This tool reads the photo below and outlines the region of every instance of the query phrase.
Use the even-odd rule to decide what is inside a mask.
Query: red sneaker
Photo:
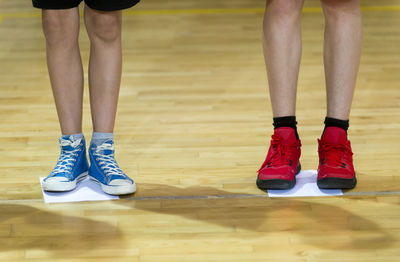
[[[354,188],[356,184],[356,180],[352,156],[353,155],[350,142],[347,138],[346,131],[337,127],[327,127],[321,139],[318,140],[319,146],[319,162],[317,183],[318,187],[324,189],[345,188],[347,189]]]
[[[282,127],[275,129],[274,133],[272,136],[271,144],[266,159],[258,171],[257,186],[261,189],[289,189],[294,187],[296,181],[295,179],[295,175],[300,172],[301,168],[299,161],[301,153],[301,141],[296,138],[294,129],[289,127]]]

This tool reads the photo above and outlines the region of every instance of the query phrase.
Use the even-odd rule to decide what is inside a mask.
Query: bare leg
[[[327,100],[327,116],[334,118],[345,120],[349,119],[350,110],[360,61],[362,40],[362,25],[359,0],[321,0],[322,5],[325,17],[325,30],[324,59],[326,80]]]
[[[55,101],[62,134],[66,135],[80,133],[82,132],[82,111],[83,89],[83,71],[78,42],[79,28],[79,15],[78,8],[63,10],[43,10],[42,20],[44,33],[46,40],[47,62],[53,93]]]
[[[267,0],[263,26],[264,30],[263,44],[265,60],[267,70],[270,95],[274,117],[289,116],[294,116],[296,107],[296,95],[299,70],[301,55],[301,14],[304,0]]]
[[[91,43],[89,69],[89,76],[90,98],[93,127],[94,132],[113,133],[120,85],[122,65],[121,36],[121,23],[122,11],[105,12],[94,10],[85,5],[85,23]]]

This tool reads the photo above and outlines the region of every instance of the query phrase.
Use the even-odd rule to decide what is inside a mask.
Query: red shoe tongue
[[[297,139],[296,138],[295,133],[293,128],[287,127],[281,127],[274,130],[274,133],[277,134],[283,138],[285,145],[286,143],[288,144],[296,142]]]
[[[323,136],[322,137],[322,141],[326,143],[335,144],[342,144],[346,142],[347,140],[347,136],[346,131],[341,128],[335,127],[327,127],[324,132]]]

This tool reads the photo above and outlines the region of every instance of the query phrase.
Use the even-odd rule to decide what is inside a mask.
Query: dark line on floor
[[[275,197],[269,197],[267,193],[262,194],[235,194],[213,195],[195,195],[173,196],[153,196],[123,197],[119,200],[145,201],[143,200],[179,200],[212,199],[241,199],[264,198],[277,198]],[[379,191],[375,192],[344,192],[343,195],[344,197],[349,196],[396,196],[400,195],[400,191]],[[0,200],[0,203],[12,203],[41,202],[45,201],[42,199],[20,199],[18,200]],[[282,197],[285,198],[312,198],[316,196],[311,196],[309,197]],[[330,196],[319,196],[322,197],[332,197]],[[74,203],[72,202],[62,202],[65,203]],[[332,196],[335,197],[343,197],[341,196]],[[116,201],[115,199],[111,201]],[[95,202],[100,202],[99,200]],[[80,203],[79,201],[75,203]]]
[[[121,198],[127,200],[136,200],[140,201],[145,200],[179,200],[202,199],[235,199],[258,198],[277,198],[275,197],[269,197],[267,193],[263,194],[235,194],[213,195],[203,195],[193,196],[189,195],[183,196],[159,196],[127,197]],[[396,195],[400,195],[400,191],[378,191],[376,192],[343,192],[343,196],[381,196]],[[311,198],[315,196],[311,196],[306,198]],[[320,196],[323,197],[331,197],[329,196]],[[342,197],[340,196],[334,196],[337,197]],[[288,197],[283,197],[286,198]]]

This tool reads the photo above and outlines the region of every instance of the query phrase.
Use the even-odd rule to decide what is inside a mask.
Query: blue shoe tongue
[[[110,140],[111,141],[107,141],[102,144],[98,146],[97,145],[97,149],[100,154],[107,155],[112,155],[114,152],[114,146],[112,141]]]
[[[60,139],[60,144],[63,151],[66,152],[75,150],[78,145],[79,147],[79,143],[80,145],[82,139],[74,140],[73,140],[71,136],[69,139]]]

